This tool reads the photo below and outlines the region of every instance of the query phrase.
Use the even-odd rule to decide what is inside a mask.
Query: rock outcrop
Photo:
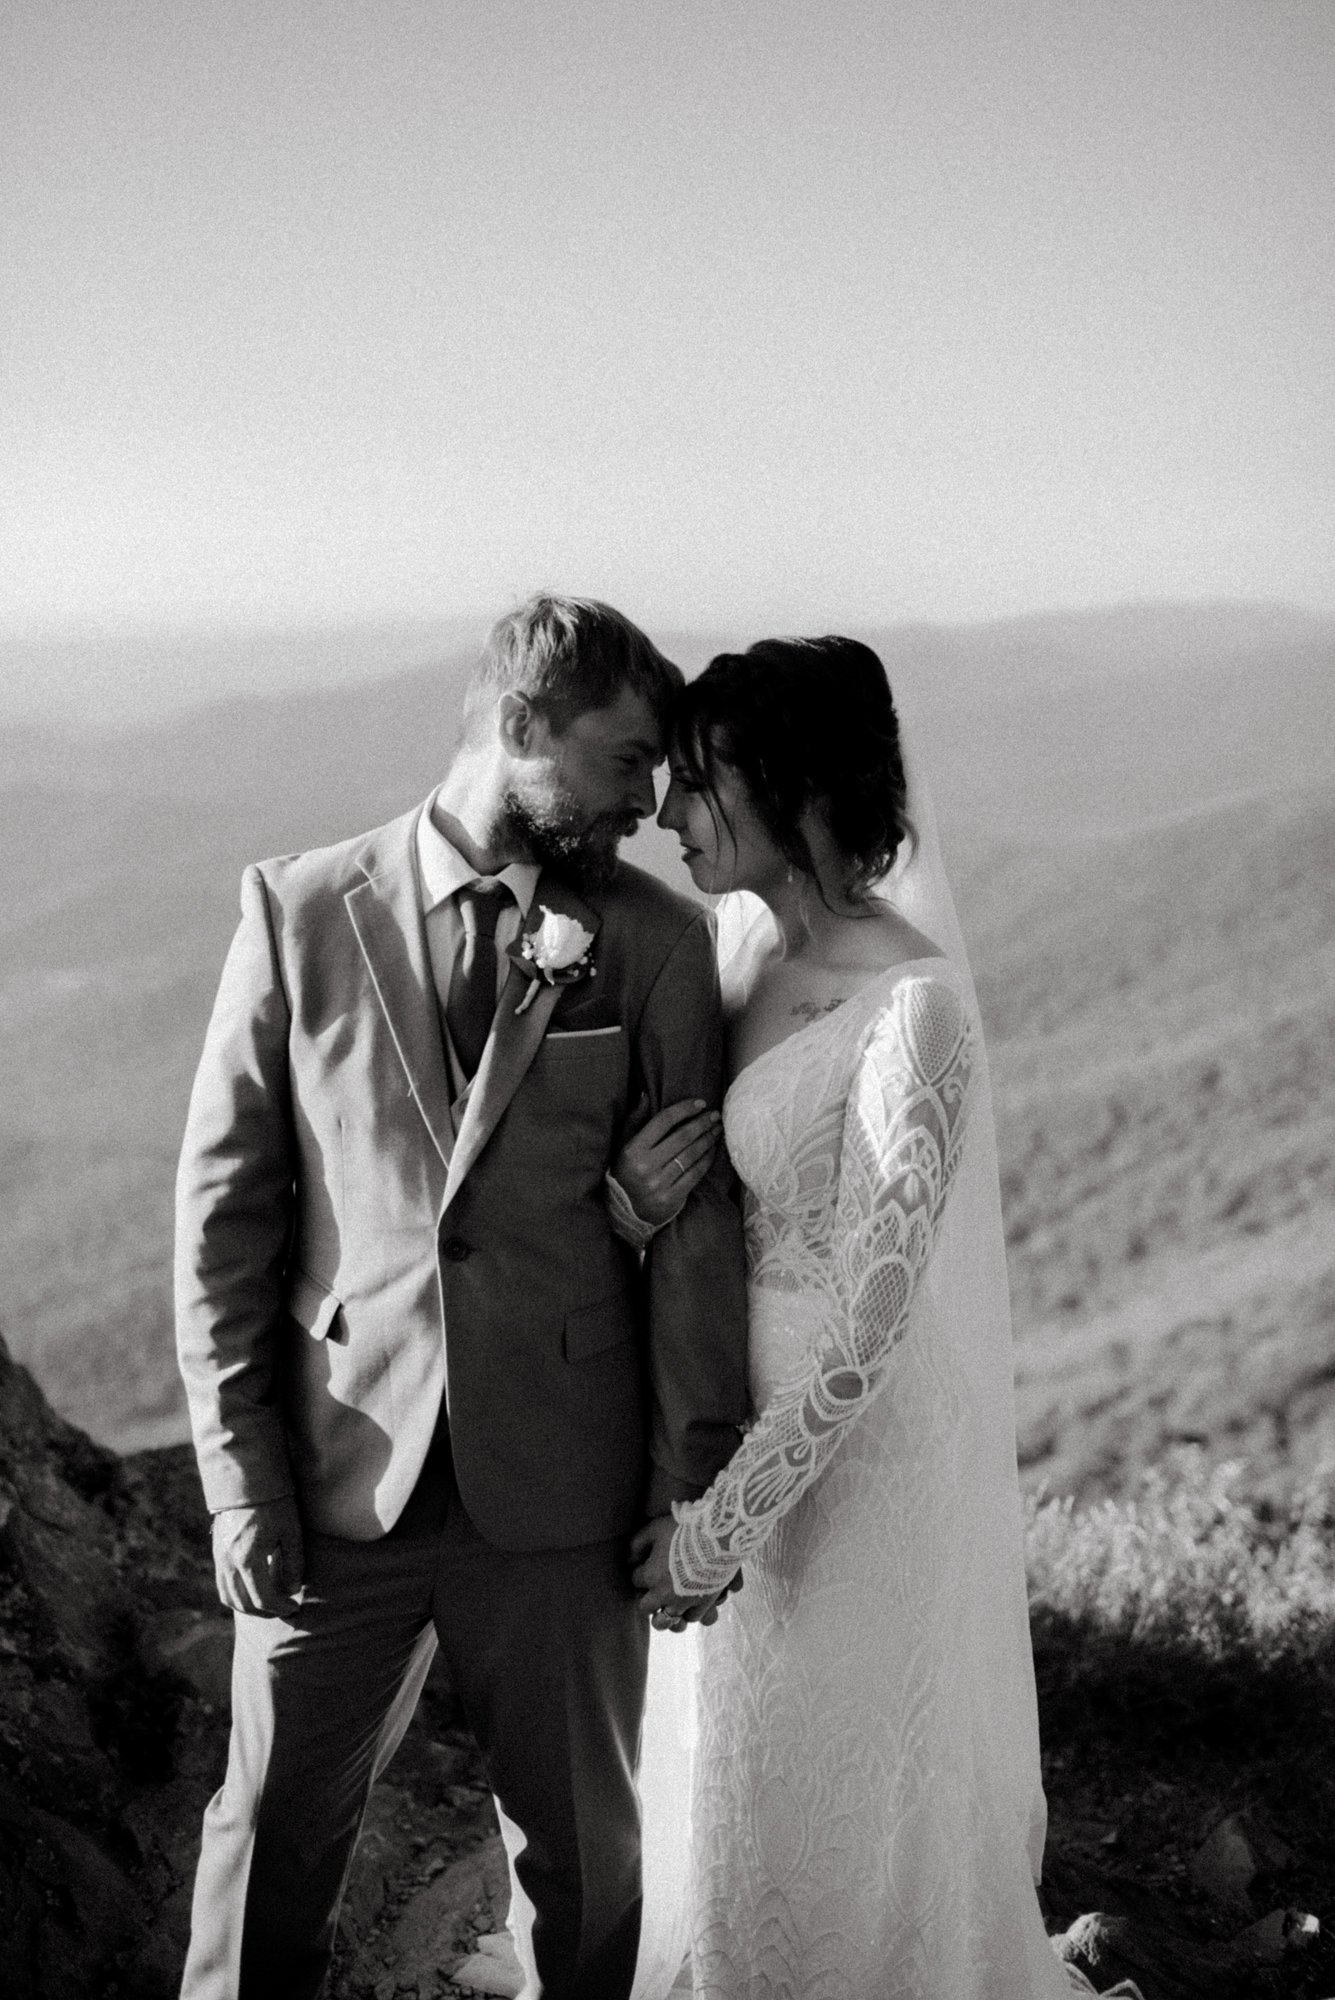
[[[6,2000],[167,2000],[178,1990],[202,1811],[224,1770],[228,1724],[231,1624],[215,1598],[205,1515],[191,1452],[184,1447],[119,1458],[58,1417],[0,1339],[0,1953]],[[336,1991],[369,1994],[386,1984],[386,1920],[415,1914],[418,1928],[451,1905],[417,1958],[441,1966],[463,1957],[477,1931],[494,1929],[505,1903],[494,1854],[487,1860],[485,1897],[473,1879],[494,1836],[494,1820],[470,1739],[457,1726],[447,1685],[437,1677],[427,1686],[424,1723],[414,1726],[371,1803],[344,1909]]]
[[[215,1782],[225,1749],[228,1628],[214,1597],[203,1510],[190,1453],[179,1449],[120,1459],[56,1416],[26,1370],[15,1364],[0,1339],[0,1846],[0,1932],[7,1937],[6,1987],[13,2000],[78,2000],[118,1991],[148,2000],[173,1992],[201,1802]]]

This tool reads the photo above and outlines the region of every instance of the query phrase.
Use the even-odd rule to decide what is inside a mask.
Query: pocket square
[[[587,1029],[549,1029],[546,1038],[549,1041],[560,1039],[564,1040],[585,1039],[615,1035],[622,1033],[621,1024],[614,1024],[609,1026]]]

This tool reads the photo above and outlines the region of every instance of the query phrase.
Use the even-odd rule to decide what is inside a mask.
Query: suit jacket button
[[[443,1254],[447,1260],[458,1263],[465,1262],[472,1253],[472,1246],[458,1236],[452,1236],[445,1239],[442,1246]]]

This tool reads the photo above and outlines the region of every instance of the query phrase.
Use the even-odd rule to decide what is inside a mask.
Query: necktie
[[[495,942],[498,920],[514,899],[502,883],[486,890],[475,884],[458,891],[457,902],[465,933],[452,970],[446,1008],[447,1026],[465,1076],[473,1077],[479,1064],[497,1005],[497,968]]]

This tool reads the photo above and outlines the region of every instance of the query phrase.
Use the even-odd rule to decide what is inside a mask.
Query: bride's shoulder
[[[866,922],[850,926],[850,936],[866,964],[878,963],[889,971],[921,961],[936,959],[946,962],[941,946],[916,926],[890,903],[874,898],[872,908]]]
[[[893,1061],[907,1052],[918,1065],[935,1074],[953,1066],[970,1065],[977,1036],[965,981],[953,962],[939,953],[922,954],[888,967],[876,984],[875,1002],[865,1026],[863,1053],[873,1061]]]

